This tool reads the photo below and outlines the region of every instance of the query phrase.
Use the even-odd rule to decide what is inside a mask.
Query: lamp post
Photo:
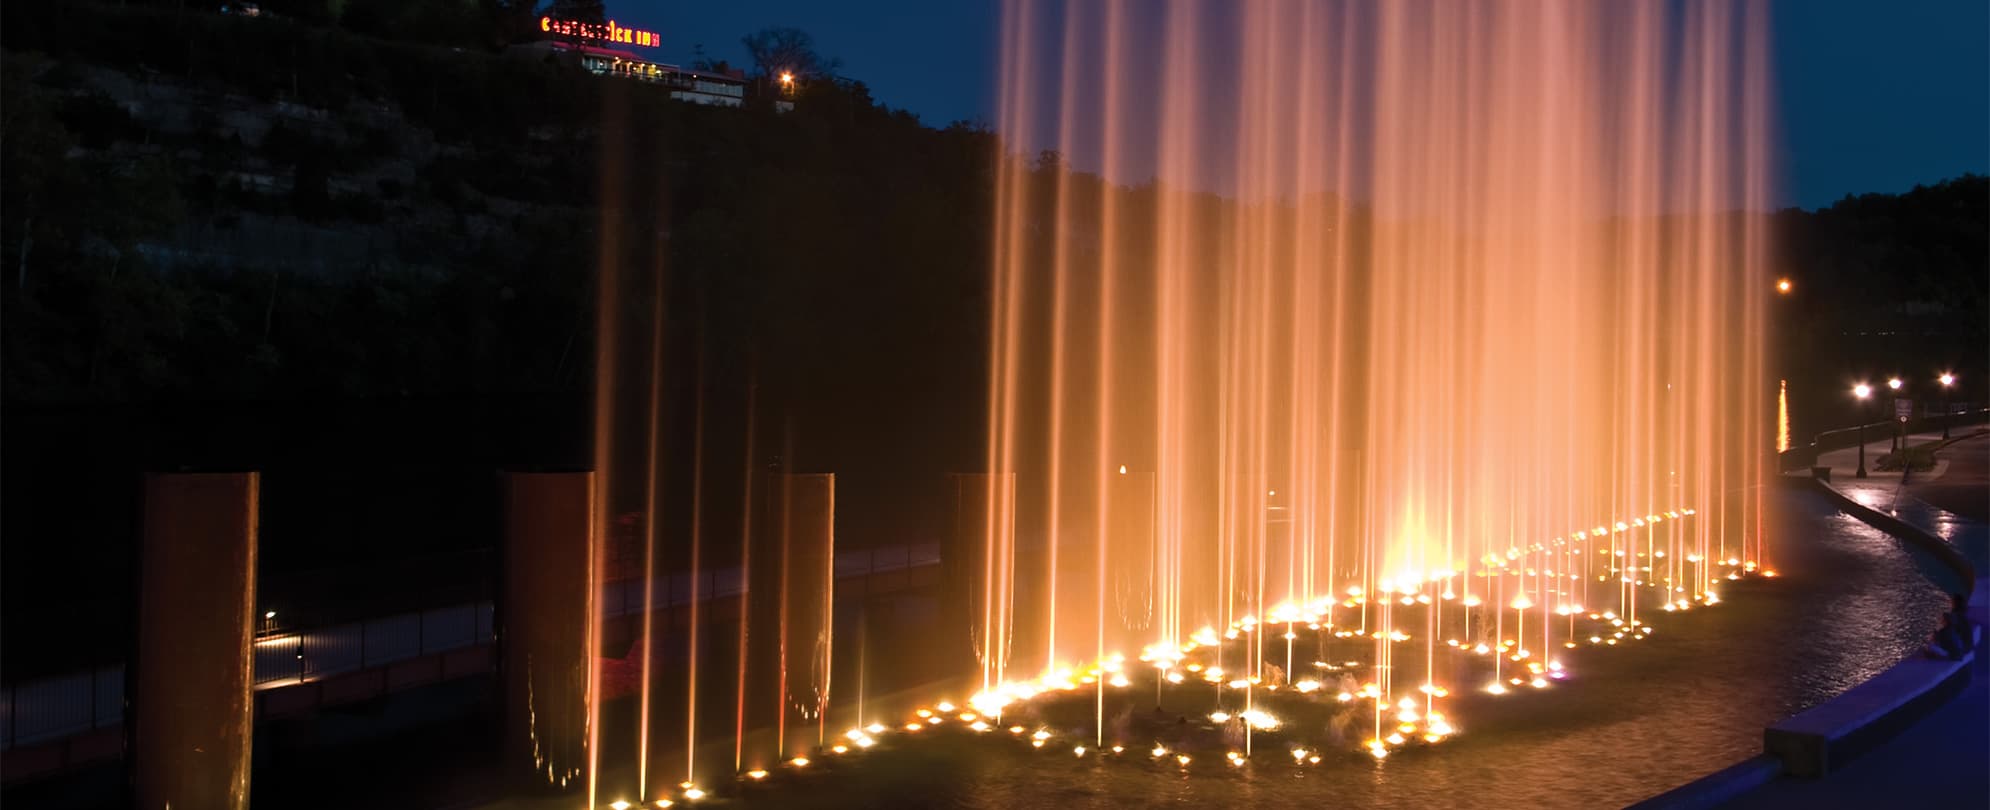
[[[1865,443],[1864,439],[1865,425],[1864,419],[1865,413],[1864,402],[1871,397],[1872,389],[1868,384],[1860,383],[1855,386],[1853,390],[1854,395],[1860,402],[1858,417],[1859,421],[1858,432],[1858,465],[1854,477],[1862,479],[1868,477],[1865,461]]]
[[[1950,398],[1955,378],[1954,374],[1945,372],[1937,378],[1942,388],[1942,440],[1950,439],[1950,424],[1952,413]]]
[[[1892,433],[1891,452],[1899,452],[1905,443],[1904,436],[1905,419],[1896,419]],[[1893,377],[1888,379],[1887,383],[1889,390],[1895,394],[1896,402],[1898,393],[1902,390],[1903,382],[1899,377]]]

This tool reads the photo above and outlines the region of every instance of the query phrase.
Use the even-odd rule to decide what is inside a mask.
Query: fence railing
[[[737,566],[701,573],[695,591],[690,572],[656,577],[653,609],[689,605],[694,595],[702,600],[736,597],[745,590],[744,572]],[[879,549],[840,550],[834,557],[835,575],[839,578],[887,572],[925,565],[937,565],[940,560],[939,544],[923,544]],[[646,583],[639,578],[605,584],[601,597],[602,617],[613,618],[637,613],[645,602]]]
[[[494,637],[493,605],[488,601],[396,615],[378,619],[260,637],[254,643],[255,685],[260,688],[301,682],[486,643]]]
[[[82,734],[96,729],[119,726],[123,721],[124,665],[118,664],[79,673],[27,682],[5,688],[5,703],[0,705],[0,750]]]
[[[300,683],[491,642],[495,636],[493,603],[483,601],[324,627],[260,634],[253,644],[255,687],[271,688]],[[29,681],[0,689],[0,750],[52,741],[122,724],[126,669],[120,664],[75,674]],[[845,550],[834,555],[835,574],[839,579],[938,564],[941,558],[938,543],[869,550]],[[702,601],[740,596],[745,586],[741,569],[728,568],[703,573],[694,592],[690,573],[657,577],[654,607],[688,605],[694,594]],[[645,582],[636,579],[606,584],[601,596],[604,616],[615,617],[639,611],[644,603]]]
[[[1854,447],[1859,443],[1862,430],[1867,442],[1882,440],[1892,435],[1893,431],[1902,430],[1910,434],[1940,429],[1945,426],[1952,428],[1990,422],[1990,409],[1978,409],[1945,415],[1937,414],[1920,416],[1909,420],[1903,429],[1898,421],[1882,421],[1829,430],[1818,433],[1810,444],[1793,447],[1781,453],[1779,466],[1785,472],[1803,470],[1816,463],[1819,454],[1826,451]]]

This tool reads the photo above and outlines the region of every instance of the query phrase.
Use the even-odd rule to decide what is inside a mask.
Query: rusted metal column
[[[835,478],[834,474],[783,474],[771,490],[776,496],[777,518],[769,524],[781,530],[783,546],[784,594],[781,628],[781,669],[784,675],[787,724],[795,730],[783,747],[782,757],[789,757],[826,743],[825,715],[830,701],[833,640]]]
[[[596,639],[597,555],[593,544],[595,483],[592,472],[508,472],[501,475],[504,514],[503,591],[498,613],[503,688],[506,769],[526,784],[555,789],[584,789],[592,759],[590,714],[596,683],[594,645]]]
[[[1109,643],[1120,645],[1120,649],[1135,650],[1155,635],[1158,590],[1155,553],[1156,477],[1153,472],[1125,472],[1109,476],[1107,495],[1107,569],[1104,573],[1110,608],[1107,612]]]
[[[134,801],[143,810],[178,808],[246,809],[249,801],[253,722],[254,641],[259,479],[257,472],[155,475],[145,478],[137,670],[129,730]]]
[[[984,682],[996,679],[1006,662],[1010,628],[1007,619],[1011,596],[1010,583],[1014,568],[1015,502],[1015,474],[964,473],[951,476],[953,522],[941,555],[943,579],[941,588],[943,639],[960,640],[957,647],[946,651],[949,660],[958,658],[962,673],[979,672]]]

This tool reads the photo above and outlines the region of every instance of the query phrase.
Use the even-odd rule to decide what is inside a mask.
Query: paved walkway
[[[1990,807],[1990,656],[1981,648],[1971,668],[1971,680],[1962,693],[1906,731],[1825,778],[1816,780],[1781,778],[1725,806],[1743,808]],[[1853,498],[1953,542],[1977,568],[1979,575],[1967,614],[1980,626],[1990,627],[1990,581],[1980,575],[1990,572],[1990,524],[1977,509],[1978,498],[1990,499],[1990,433],[1961,440],[1963,431],[1955,432],[1958,440],[1937,451],[1937,469],[1910,475],[1903,486],[1900,473],[1869,472],[1867,480],[1853,478],[1857,448],[1822,453],[1818,464],[1832,467],[1832,486]],[[1888,448],[1888,441],[1866,448],[1869,468]],[[1909,437],[1912,444],[1939,440],[1939,433]]]

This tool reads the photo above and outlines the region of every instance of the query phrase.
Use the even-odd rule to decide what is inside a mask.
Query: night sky
[[[1815,209],[1850,193],[1891,192],[1969,172],[1990,173],[1990,4],[1979,0],[1911,0],[1880,4],[1865,0],[1780,0],[1774,4],[1772,29],[1784,164],[1780,166],[1782,202]],[[820,52],[843,60],[842,74],[866,82],[879,102],[910,110],[935,127],[960,119],[992,121],[999,0],[737,0],[702,4],[637,0],[614,0],[608,7],[616,21],[662,33],[664,43],[651,57],[680,65],[691,61],[693,45],[702,44],[710,57],[746,62],[740,36],[769,25],[796,26],[813,34]]]

